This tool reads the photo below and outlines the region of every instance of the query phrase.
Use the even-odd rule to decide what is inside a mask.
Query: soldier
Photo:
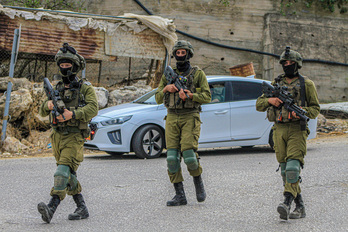
[[[50,114],[50,119],[53,130],[50,137],[54,156],[56,160],[57,168],[54,177],[54,186],[51,190],[50,195],[52,196],[50,201],[47,205],[42,202],[38,204],[38,210],[42,217],[43,221],[50,223],[54,213],[61,201],[65,198],[66,194],[72,195],[77,207],[74,213],[68,215],[68,220],[78,220],[88,218],[89,214],[83,197],[81,193],[82,188],[77,178],[76,172],[80,164],[83,160],[83,146],[85,139],[89,134],[88,123],[93,117],[97,115],[98,107],[96,95],[91,83],[85,80],[81,80],[75,75],[81,70],[85,69],[85,59],[77,53],[75,49],[66,43],[62,46],[55,57],[62,80],[57,83],[55,89],[59,91],[59,94],[65,105],[64,113],[56,117],[51,113],[54,108],[52,100],[45,100],[40,107],[39,114],[44,117]]]
[[[202,173],[202,167],[199,162],[199,157],[197,153],[201,122],[200,119],[201,104],[211,102],[211,96],[209,86],[204,72],[196,66],[192,67],[188,59],[193,58],[194,52],[192,45],[186,41],[182,40],[175,43],[172,53],[177,62],[174,71],[179,75],[187,78],[187,89],[177,89],[174,84],[169,84],[164,74],[163,75],[155,96],[158,104],[164,103],[167,109],[165,132],[167,152],[167,162],[169,179],[174,185],[176,193],[173,199],[167,202],[167,206],[173,206],[186,205],[187,203],[183,186],[183,178],[180,164],[182,156],[190,174],[193,178],[196,191],[196,195],[198,202],[203,202],[206,197],[201,175]]]
[[[284,187],[284,202],[279,204],[277,209],[281,219],[288,220],[288,218],[295,219],[304,218],[306,214],[299,183],[301,182],[300,169],[304,164],[304,159],[307,150],[306,145],[306,140],[310,132],[305,121],[300,120],[296,113],[288,111],[285,107],[280,105],[283,103],[279,98],[272,97],[268,98],[263,95],[257,99],[256,108],[259,111],[267,111],[267,116],[269,121],[274,122],[273,131],[274,148],[281,171]],[[272,84],[278,83],[280,87],[285,86],[289,89],[286,90],[291,93],[294,99],[295,104],[303,108],[306,112],[307,117],[314,119],[318,116],[320,108],[316,89],[313,81],[306,77],[300,76],[299,70],[302,66],[302,57],[298,52],[291,50],[287,47],[280,57],[280,63],[284,71],[284,74],[279,75]],[[290,214],[290,206],[294,199],[296,206],[294,211]]]

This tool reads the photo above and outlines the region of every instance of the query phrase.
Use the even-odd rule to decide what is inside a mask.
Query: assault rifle
[[[53,120],[53,124],[57,124],[57,119],[56,119],[59,115],[63,115],[62,116],[65,121],[65,118],[63,114],[64,112],[65,105],[59,94],[58,90],[54,90],[48,78],[44,78],[44,88],[47,96],[49,100],[52,100],[54,107],[52,111],[54,117]]]
[[[281,87],[277,84],[273,86],[264,80],[262,84],[263,92],[266,97],[276,97],[280,99],[283,103],[277,108],[281,108],[284,105],[286,109],[290,112],[295,112],[297,116],[299,116],[301,120],[303,120],[308,123],[309,119],[305,114],[307,113],[307,112],[295,104],[292,94],[287,91],[287,87],[285,86]]]
[[[186,77],[178,75],[170,66],[167,66],[164,72],[164,74],[167,80],[168,84],[174,84],[176,88],[180,91],[182,88],[183,90],[187,98],[189,98],[188,94],[184,91],[185,90],[187,89],[186,84],[187,86],[187,81],[188,81]],[[176,104],[178,105],[179,104],[181,99],[179,98]]]

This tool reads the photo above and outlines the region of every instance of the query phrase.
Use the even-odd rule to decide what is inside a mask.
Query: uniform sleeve
[[[202,70],[198,70],[195,75],[198,80],[198,84],[200,87],[201,88],[196,88],[196,93],[193,93],[193,97],[192,100],[198,102],[202,104],[205,103],[210,103],[211,101],[211,94],[208,82],[205,74]]]
[[[318,116],[320,112],[320,107],[317,92],[314,82],[310,80],[306,80],[305,84],[306,86],[306,95],[307,107],[303,107],[304,110],[307,111],[306,116],[307,116],[312,119],[314,119]]]
[[[50,114],[50,110],[48,108],[48,103],[47,105],[48,99],[46,99],[41,105],[39,109],[39,114],[41,117],[45,117]]]
[[[263,94],[257,99],[256,104],[256,110],[260,112],[264,112],[271,106],[273,105],[269,104],[268,99],[270,98],[268,98]],[[274,81],[270,84],[274,85],[275,81]]]
[[[256,110],[262,112],[266,111],[268,107],[272,106],[268,103],[268,98],[263,94],[257,99],[256,104]]]
[[[77,120],[80,120],[85,122],[89,122],[92,118],[98,114],[98,103],[96,95],[94,88],[90,85],[91,86],[83,85],[87,87],[86,88],[85,91],[80,90],[83,92],[84,92],[85,102],[87,104],[83,107],[79,108],[76,110],[75,111],[75,116]]]
[[[157,90],[155,95],[155,99],[157,103],[158,104],[162,104],[163,102],[164,95],[163,90],[167,83],[167,81],[164,75],[163,74]]]

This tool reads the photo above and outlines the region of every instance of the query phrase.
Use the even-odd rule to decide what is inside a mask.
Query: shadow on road
[[[112,155],[105,153],[104,154],[92,155],[85,156],[85,159],[92,159],[109,160],[141,160],[141,159],[137,157],[134,153],[126,154],[128,153],[120,154],[114,154]],[[162,153],[160,157],[158,158],[166,158],[166,153]]]
[[[245,155],[261,153],[274,153],[274,151],[268,146],[264,146],[262,147],[236,147],[222,148],[218,148],[213,150],[211,149],[203,150],[203,149],[198,151],[198,152],[200,156],[221,155]]]
[[[239,155],[263,153],[274,153],[274,152],[270,147],[266,146],[261,146],[263,147],[231,147],[227,148],[207,149],[199,149],[198,153],[199,153],[200,156],[204,156],[225,155]],[[111,155],[107,153],[102,154],[94,155],[89,155],[85,156],[85,159],[90,159],[111,160],[139,160],[139,159],[134,153],[126,154],[128,153],[120,154],[113,154]],[[158,158],[166,158],[166,152],[165,152]]]

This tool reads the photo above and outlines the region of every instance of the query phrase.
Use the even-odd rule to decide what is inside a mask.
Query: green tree
[[[229,0],[219,0],[219,3],[225,5],[225,6],[229,6],[230,2]]]
[[[304,8],[305,7],[308,8],[312,7],[313,4],[316,4],[320,6],[325,10],[329,10],[331,12],[335,12],[336,8],[338,8],[339,9],[341,14],[346,13],[347,11],[348,0],[302,0],[281,0],[281,10],[282,14],[284,12],[284,8],[289,7],[290,7],[296,4],[297,5],[302,4]]]

